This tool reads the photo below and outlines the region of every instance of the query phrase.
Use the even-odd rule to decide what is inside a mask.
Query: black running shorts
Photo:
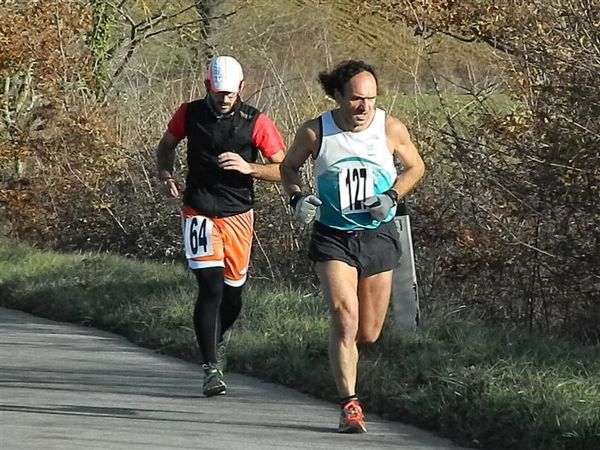
[[[381,224],[377,229],[350,231],[342,231],[327,227],[318,222],[314,222],[309,249],[309,259],[314,262],[321,262],[333,260],[341,261],[357,269],[360,278],[365,278],[375,274],[391,270],[397,266],[402,253],[397,227],[393,221]]]

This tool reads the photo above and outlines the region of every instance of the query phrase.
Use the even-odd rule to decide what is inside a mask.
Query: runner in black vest
[[[203,361],[204,378],[203,391],[206,396],[225,394],[226,389],[221,368],[217,364],[217,348],[225,333],[237,319],[242,305],[242,289],[246,279],[253,232],[254,179],[280,181],[279,164],[284,159],[284,143],[273,122],[258,110],[242,102],[240,96],[244,85],[242,67],[233,57],[223,56],[214,59],[209,66],[205,83],[207,94],[205,98],[181,105],[172,118],[156,150],[159,177],[169,197],[180,197],[179,189],[172,177],[177,144],[187,137],[187,160],[188,170],[183,198],[182,214],[184,223],[183,240],[189,267],[197,278],[199,290],[194,312],[194,326]],[[259,152],[269,163],[256,164]]]

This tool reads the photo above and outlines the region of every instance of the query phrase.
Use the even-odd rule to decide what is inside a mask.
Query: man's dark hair
[[[362,61],[358,60],[348,60],[340,62],[331,72],[324,71],[319,73],[318,78],[323,89],[329,97],[334,98],[335,89],[344,95],[344,86],[351,78],[360,73],[365,71],[371,73],[377,82],[377,77],[376,72],[373,66]]]

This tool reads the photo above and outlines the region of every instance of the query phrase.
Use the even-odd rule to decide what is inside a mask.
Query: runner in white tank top
[[[341,411],[338,432],[361,433],[366,431],[362,406],[356,394],[358,355],[357,342],[372,343],[378,339],[383,326],[391,295],[392,273],[401,253],[398,233],[392,220],[397,202],[412,190],[423,176],[424,165],[403,123],[375,107],[377,92],[377,78],[373,67],[361,61],[341,62],[333,71],[320,73],[319,79],[326,94],[336,101],[338,108],[306,122],[298,129],[295,138],[280,167],[284,188],[289,195],[295,218],[302,223],[310,223],[315,217],[309,249],[309,258],[315,262],[323,294],[328,301],[331,320],[329,351],[330,364],[340,397]],[[311,156],[315,158],[316,195],[302,193],[300,169]],[[396,156],[405,170],[397,177],[393,162]]]

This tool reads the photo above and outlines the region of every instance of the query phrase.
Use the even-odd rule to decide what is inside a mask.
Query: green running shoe
[[[216,352],[217,362],[216,367],[223,372],[227,369],[227,347],[229,342],[231,338],[231,330],[227,330],[225,334],[221,336],[217,345],[217,354]]]
[[[217,358],[216,368],[223,372],[226,370],[227,365],[226,342],[222,341],[218,344],[216,356]]]
[[[223,380],[223,374],[221,370],[217,368],[214,364],[208,363],[210,364],[203,364],[202,368],[204,372],[203,391],[204,395],[208,397],[219,395],[225,395],[227,387]]]

